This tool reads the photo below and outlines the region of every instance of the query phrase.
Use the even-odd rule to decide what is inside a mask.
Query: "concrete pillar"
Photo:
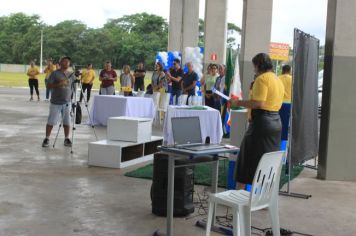
[[[205,43],[204,64],[215,63],[222,64],[220,63],[225,63],[226,57],[226,52],[227,30],[227,0],[206,0],[205,9],[205,31],[204,35],[205,39]],[[216,59],[211,57],[216,55]]]
[[[356,181],[356,173],[355,169],[356,165],[355,149],[356,145],[356,127],[355,123],[356,111],[356,81],[355,77],[356,71],[356,27],[355,29],[356,16],[355,12],[356,6],[356,1],[352,0],[328,0],[327,25],[325,51],[324,76],[323,86],[322,109],[318,173],[318,177],[322,179]]]
[[[241,78],[243,95],[245,99],[248,98],[250,84],[254,78],[254,71],[252,63],[252,58],[258,53],[262,52],[267,53],[269,52],[269,48],[271,36],[272,14],[273,4],[273,0],[243,0],[243,17],[241,38],[240,65],[240,74]]]
[[[168,51],[179,51],[183,53],[186,47],[195,47],[198,45],[199,33],[199,0],[170,0],[170,17],[169,26],[168,47]]]

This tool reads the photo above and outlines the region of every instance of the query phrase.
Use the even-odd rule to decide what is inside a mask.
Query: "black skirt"
[[[276,151],[280,150],[281,132],[282,127],[280,117],[278,112],[269,112],[269,111],[254,109],[256,110],[252,110],[252,118],[247,131],[246,132],[240,147],[240,152],[237,159],[236,163],[235,174],[237,182],[247,184],[252,184],[256,169],[261,158],[264,153]]]

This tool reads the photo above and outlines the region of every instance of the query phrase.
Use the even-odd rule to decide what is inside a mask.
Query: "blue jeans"
[[[48,88],[48,79],[45,79],[46,94],[46,99],[49,99],[51,93],[51,89]]]
[[[169,104],[173,104],[177,105],[178,103],[178,98],[181,96],[182,92],[181,90],[172,90],[171,98],[172,96],[171,103]],[[175,101],[173,101],[173,97],[176,96]]]

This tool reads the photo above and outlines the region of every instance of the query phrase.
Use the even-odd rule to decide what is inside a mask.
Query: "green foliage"
[[[139,62],[143,61],[148,69],[153,69],[156,51],[166,51],[168,39],[168,24],[162,17],[145,13],[125,16],[117,19],[111,19],[105,24],[103,28],[93,29],[89,28],[81,22],[74,20],[69,20],[61,22],[53,26],[46,25],[41,22],[38,15],[29,16],[22,13],[18,13],[8,16],[0,17],[0,53],[1,63],[5,63],[28,64],[31,59],[39,62],[40,52],[40,40],[41,30],[43,30],[43,54],[44,58],[52,58],[57,61],[62,55],[71,56],[75,64],[84,65],[88,63],[93,63],[95,68],[101,68],[106,60],[111,60],[115,68],[120,68],[125,64],[134,66]]]

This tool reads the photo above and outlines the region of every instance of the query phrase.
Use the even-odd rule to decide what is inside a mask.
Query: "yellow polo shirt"
[[[45,79],[48,79],[51,73],[56,70],[56,66],[52,64],[50,67],[47,66],[44,71],[45,75]]]
[[[87,84],[91,83],[93,79],[94,80],[96,76],[96,75],[94,70],[92,69],[89,70],[85,69],[82,72],[81,79],[82,83]]]
[[[284,92],[284,100],[282,101],[289,103],[291,102],[292,86],[292,76],[289,74],[283,74],[279,76],[279,77],[284,86],[285,91]]]
[[[264,101],[264,105],[260,108],[268,111],[278,112],[280,109],[283,102],[284,94],[284,88],[283,84],[279,78],[272,72],[267,72],[258,76],[255,81],[252,90],[251,99],[257,101]]]
[[[30,79],[38,79],[38,74],[40,74],[39,70],[40,69],[36,66],[32,67],[28,67],[30,68],[27,70],[27,75],[28,75]]]

